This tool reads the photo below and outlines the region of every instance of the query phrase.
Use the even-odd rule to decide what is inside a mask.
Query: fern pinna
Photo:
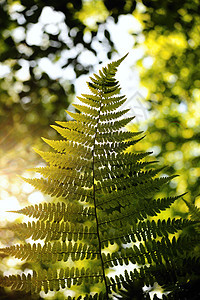
[[[58,197],[60,201],[56,203],[43,203],[39,205],[26,207],[16,212],[35,218],[36,221],[11,225],[9,229],[13,230],[25,240],[30,237],[39,243],[26,243],[5,248],[0,250],[2,254],[41,263],[41,269],[33,270],[32,274],[13,275],[1,277],[0,285],[25,292],[38,293],[43,289],[46,293],[53,290],[68,289],[74,286],[83,286],[81,294],[67,299],[111,299],[119,297],[130,299],[129,293],[136,293],[134,285],[136,281],[140,283],[142,294],[144,285],[151,286],[156,282],[167,287],[177,283],[180,277],[187,280],[193,270],[191,266],[197,263],[193,257],[186,259],[186,250],[195,246],[195,241],[186,235],[171,238],[171,235],[191,225],[192,221],[181,219],[155,220],[151,218],[167,208],[180,196],[156,199],[154,195],[161,189],[162,185],[170,181],[174,177],[156,177],[160,169],[151,168],[152,161],[142,161],[151,153],[134,153],[127,150],[141,139],[137,137],[142,132],[132,132],[122,129],[134,118],[122,118],[128,110],[117,110],[126,100],[125,96],[119,95],[120,87],[115,75],[118,67],[125,57],[124,57],[103,68],[97,76],[95,73],[88,84],[91,94],[84,94],[78,98],[84,105],[73,105],[80,113],[67,112],[75,120],[66,122],[57,122],[58,126],[52,126],[64,139],[59,141],[43,139],[55,152],[47,152],[37,151],[49,166],[34,169],[41,174],[41,178],[24,179],[41,191],[52,196]],[[109,270],[119,266],[127,265],[132,263],[133,268],[130,272],[126,270],[112,277]]]

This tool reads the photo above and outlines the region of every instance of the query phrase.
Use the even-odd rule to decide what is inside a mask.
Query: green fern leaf
[[[155,160],[142,161],[152,153],[135,153],[130,151],[130,147],[139,142],[144,137],[140,137],[141,132],[133,132],[123,129],[133,118],[124,118],[129,109],[120,110],[121,105],[125,103],[126,97],[119,94],[120,90],[119,82],[115,78],[117,68],[126,56],[112,63],[92,76],[88,85],[92,95],[84,94],[77,98],[83,103],[73,105],[80,113],[67,112],[75,120],[67,122],[56,122],[52,127],[61,135],[62,140],[43,140],[54,150],[51,152],[35,151],[47,162],[45,167],[34,169],[41,177],[24,180],[41,191],[53,197],[60,198],[51,203],[42,203],[38,205],[31,205],[15,212],[36,219],[25,223],[13,224],[5,228],[13,231],[24,243],[0,249],[1,256],[12,256],[31,262],[37,262],[37,271],[33,270],[32,274],[13,275],[0,277],[0,286],[26,292],[39,293],[42,289],[45,293],[78,286],[84,287],[87,291],[83,295],[67,296],[67,300],[78,299],[103,299],[107,300],[122,295],[128,299],[129,295],[135,287],[136,282],[140,283],[140,295],[144,295],[142,288],[146,285],[151,287],[156,282],[167,289],[172,284],[180,285],[184,280],[188,281],[190,277],[200,265],[198,256],[194,250],[198,247],[200,240],[198,232],[195,237],[188,235],[186,229],[195,227],[198,221],[199,211],[192,206],[188,205],[193,216],[192,220],[184,219],[154,219],[161,211],[165,211],[177,199],[184,195],[156,199],[156,194],[161,191],[162,187],[176,176],[157,177],[162,168],[154,168]],[[130,272],[126,271],[112,277],[109,272],[112,268],[121,266],[126,268],[127,264],[133,268]],[[31,238],[31,243],[25,240]],[[145,298],[150,299],[148,294]]]
[[[78,222],[76,221],[82,222],[88,220],[94,220],[95,216],[94,209],[93,207],[84,207],[79,205],[75,203],[68,203],[67,205],[63,202],[58,202],[57,204],[53,203],[45,203],[37,205],[38,204],[29,206],[17,211],[13,211],[11,212],[23,214],[27,216],[36,218],[40,220],[58,222],[62,220],[67,221],[74,222]]]

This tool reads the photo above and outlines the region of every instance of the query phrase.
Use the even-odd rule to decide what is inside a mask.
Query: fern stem
[[[104,268],[104,264],[101,250],[101,242],[99,230],[99,224],[98,220],[97,211],[95,200],[96,200],[95,197],[95,184],[93,183],[94,200],[94,206],[96,222],[97,231],[97,235],[99,247],[99,254],[101,262],[103,275],[104,283],[105,283],[107,299],[108,299],[109,289],[107,285],[105,272]],[[93,165],[94,167],[94,153],[93,155]],[[94,168],[93,167],[93,172],[94,172]],[[94,175],[93,178],[94,180]]]
[[[96,193],[95,186],[95,167],[94,169],[95,163],[95,154],[94,156],[95,150],[95,144],[97,132],[98,125],[100,120],[100,116],[101,110],[103,106],[103,104],[101,104],[99,112],[99,116],[98,117],[96,130],[94,138],[94,146],[92,152],[93,165],[92,169],[93,175],[93,193],[94,207],[94,211],[96,222],[97,234],[99,249],[99,255],[101,262],[102,270],[102,274],[106,290],[106,296],[108,300],[109,298],[109,288],[107,284],[105,272],[104,265],[101,248],[101,241],[99,227],[99,222],[97,213],[97,209],[95,193]]]

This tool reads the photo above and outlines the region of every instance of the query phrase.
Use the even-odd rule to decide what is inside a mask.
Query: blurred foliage
[[[145,11],[137,16],[143,24],[145,39],[145,55],[138,64],[139,65],[142,84],[148,89],[148,97],[151,111],[150,118],[148,125],[149,136],[140,147],[145,150],[151,148],[155,150],[156,156],[160,162],[168,165],[167,174],[175,173],[181,175],[173,181],[172,188],[176,189],[177,193],[188,192],[187,199],[196,198],[196,204],[200,205],[200,145],[199,147],[200,131],[200,62],[200,6],[199,1],[191,0],[193,1],[143,1],[143,4],[147,6]],[[184,212],[184,207],[180,202],[180,207],[176,207],[174,214],[180,214]]]
[[[40,135],[49,138],[54,138],[54,131],[48,128],[56,120],[65,120],[65,110],[73,100],[74,94],[74,80],[82,75],[92,71],[94,59],[98,65],[102,59],[99,50],[103,46],[104,51],[108,58],[112,58],[112,54],[116,51],[112,37],[106,25],[107,20],[113,19],[116,24],[121,15],[132,14],[142,23],[145,41],[139,39],[133,34],[132,38],[136,40],[135,46],[142,44],[145,49],[145,56],[138,62],[142,84],[148,91],[147,97],[150,108],[150,117],[147,121],[148,132],[146,138],[135,146],[135,150],[153,150],[161,164],[170,165],[165,171],[168,175],[175,173],[181,175],[173,180],[171,186],[177,193],[190,192],[184,197],[199,206],[200,202],[200,158],[199,133],[200,101],[200,5],[198,0],[136,0],[92,0],[88,1],[78,0],[67,1],[63,0],[56,1],[28,0],[0,0],[0,154],[1,196],[15,196],[22,205],[26,204],[28,193],[24,193],[19,179],[16,184],[16,174],[21,174],[27,169],[40,163],[40,159],[32,150],[33,145],[40,149]],[[181,200],[171,213],[177,215],[185,214],[186,209]],[[1,243],[6,244],[11,238],[8,233]],[[56,71],[50,74],[49,66]],[[49,14],[49,19],[44,17]],[[145,127],[142,123],[141,130]],[[20,299],[19,294],[15,298]]]

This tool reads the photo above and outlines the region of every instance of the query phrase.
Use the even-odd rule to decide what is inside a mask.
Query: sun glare
[[[3,223],[7,221],[11,222],[16,221],[14,220],[18,218],[18,215],[13,213],[8,212],[18,210],[20,209],[20,204],[16,197],[12,196],[10,197],[1,199],[0,201],[1,215],[0,223]]]
[[[19,195],[19,183],[17,182],[11,186],[10,185],[8,181],[5,177],[6,176],[1,176],[0,191],[0,226],[4,226],[7,222],[14,222],[18,217],[19,219],[19,214],[14,213],[11,211],[16,211],[21,209],[22,207],[22,203],[20,203],[20,199],[18,199],[18,196],[16,197],[12,195],[12,197],[8,191],[9,190],[13,192],[18,192],[17,194]],[[27,183],[22,183],[21,185],[22,189],[21,192],[27,194],[27,198],[25,197],[28,201],[30,204],[34,205],[40,203],[44,201],[44,197],[42,193],[34,190],[34,187]]]
[[[32,205],[37,204],[38,204],[44,201],[44,197],[42,193],[38,191],[32,193],[28,196],[28,200]]]

